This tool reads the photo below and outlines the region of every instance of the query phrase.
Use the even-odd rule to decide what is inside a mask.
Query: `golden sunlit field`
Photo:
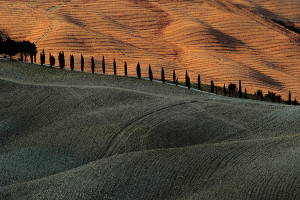
[[[236,83],[241,79],[244,86],[252,93],[258,89],[263,89],[264,94],[269,90],[281,94],[285,100],[290,90],[293,98],[300,98],[300,38],[299,34],[275,22],[281,21],[300,29],[300,0],[251,0],[157,0],[153,1],[143,0],[66,0],[62,1],[46,0],[29,0],[25,1],[17,0],[1,1],[0,8],[0,32],[17,40],[29,40],[36,43],[39,51],[45,48],[46,54],[50,52],[57,57],[59,51],[64,51],[67,56],[71,53],[75,55],[76,63],[79,69],[80,53],[85,56],[87,65],[89,65],[90,57],[95,55],[97,71],[101,72],[101,60],[104,55],[111,74],[112,59],[116,57],[118,68],[118,74],[124,74],[123,63],[127,61],[131,74],[135,74],[135,67],[138,61],[141,63],[142,73],[146,77],[149,63],[155,69],[154,76],[159,77],[161,66],[166,68],[167,77],[171,77],[174,68],[179,74],[182,81],[186,70],[188,70],[192,81],[196,81],[199,72],[204,83],[214,80],[217,85]]]

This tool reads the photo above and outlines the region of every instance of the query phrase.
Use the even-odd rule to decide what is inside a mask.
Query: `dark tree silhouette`
[[[103,74],[105,74],[105,59],[103,55],[102,64]]]
[[[114,75],[117,75],[117,68],[115,58],[113,62]]]
[[[22,41],[20,44],[20,51],[23,53],[24,57],[24,61],[27,61],[27,57],[29,54],[31,47],[31,43],[28,41]]]
[[[152,70],[150,64],[149,65],[149,78],[151,82],[153,79],[153,75]]]
[[[74,68],[74,56],[72,55],[70,55],[70,68],[73,72]]]
[[[186,80],[186,88],[187,86],[190,90],[190,78],[186,69],[185,82]]]
[[[45,53],[44,48],[41,54],[40,55],[40,59],[42,67],[45,63]]]
[[[38,62],[36,61],[37,53],[37,49],[34,54],[34,63]]]
[[[127,64],[125,60],[124,65],[125,76],[127,76]]]
[[[187,76],[187,81],[186,86],[187,84],[188,89],[190,89],[190,78],[191,77]]]
[[[24,60],[23,52],[20,52],[20,61],[23,62]]]
[[[34,58],[34,54],[30,54],[30,58],[31,64],[32,64],[34,60],[33,56]]]
[[[186,84],[186,87],[188,87],[188,80],[189,76],[188,75],[188,71],[186,70],[185,80]]]
[[[236,84],[231,83],[228,85],[229,93],[229,98],[231,96],[231,92],[233,97],[234,95],[234,94],[237,89],[237,88]]]
[[[136,70],[137,72],[137,76],[140,80],[141,78],[141,68],[139,63],[138,61]]]
[[[95,66],[94,57],[92,55],[91,61],[91,65],[92,73],[96,72],[95,71]]]
[[[31,62],[32,64],[34,61],[34,56],[36,55],[37,51],[36,45],[34,43],[30,43],[29,41],[29,47],[28,52],[30,56]]]
[[[282,96],[280,95],[276,95],[276,97],[275,97],[277,102],[280,103],[282,103]]]
[[[244,95],[245,99],[247,99],[247,91],[245,87],[245,93],[244,91],[245,95],[244,93],[245,97]]]
[[[178,83],[178,76],[176,79],[176,83],[175,83],[177,87]]]
[[[53,65],[52,60],[52,56],[50,52],[49,54],[49,59],[50,67],[54,66]]]
[[[5,52],[5,43],[2,37],[0,35],[0,54],[4,54]]]
[[[173,72],[173,84],[176,84],[176,73],[174,69]]]
[[[289,90],[288,103],[289,105],[293,105],[292,104],[291,92]]]
[[[20,51],[19,48],[20,47],[19,43],[18,43],[13,40],[12,41],[9,37],[6,40],[5,44],[4,42],[4,48],[5,54],[6,54],[10,57],[10,61],[11,61],[13,56],[14,56]]]
[[[161,79],[163,83],[165,83],[165,79],[164,68],[162,66],[161,73]]]
[[[296,100],[298,99],[294,99],[294,101],[292,101],[292,105],[300,105],[300,103]]]
[[[3,40],[1,36],[0,37],[0,53],[8,55],[10,58],[11,61],[12,59],[12,57],[19,53],[20,53],[20,62],[21,60],[23,63],[24,57],[26,62],[28,60],[26,59],[29,54],[31,55],[31,61],[33,64],[33,54],[36,53],[36,48],[35,44],[28,41],[17,42],[8,37],[7,37],[5,41]]]
[[[270,98],[272,102],[275,102],[276,100],[276,93],[275,93],[268,91],[268,92],[265,96],[265,97]]]
[[[218,89],[219,88],[215,87],[216,91],[215,89],[216,92],[216,96],[218,93]]]
[[[201,90],[201,83],[200,74],[198,74],[198,90]]]
[[[55,57],[51,55],[51,52],[50,54],[50,58],[49,56],[50,62],[50,67],[54,66],[55,64]]]
[[[60,69],[64,69],[65,65],[65,59],[64,52],[63,51],[59,53],[59,58],[58,56],[59,64]]]
[[[225,84],[224,85],[223,89],[224,93],[224,96],[227,96],[227,92]]]
[[[239,98],[242,98],[242,89],[241,80],[239,80]]]
[[[257,90],[256,95],[261,98],[260,99],[262,102],[264,98],[263,99],[263,94],[262,90]]]
[[[213,80],[211,80],[211,93],[214,93],[214,88],[215,88]]]
[[[81,72],[84,72],[84,58],[82,54],[81,55]]]

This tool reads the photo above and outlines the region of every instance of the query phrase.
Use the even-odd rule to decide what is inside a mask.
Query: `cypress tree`
[[[140,80],[141,78],[141,70],[139,62],[137,64],[137,69],[136,67],[137,72],[137,76]]]
[[[102,64],[103,74],[105,74],[105,59],[103,55]]]
[[[81,72],[85,71],[84,70],[84,58],[82,54],[81,55]]]
[[[96,72],[95,71],[95,65],[93,56],[92,55],[91,61],[91,65],[92,73]]]
[[[73,72],[74,68],[74,56],[72,55],[70,55],[70,68]]]
[[[161,73],[161,78],[163,83],[165,83],[165,79],[164,68],[162,66]]]
[[[42,67],[45,63],[45,53],[44,48],[41,54],[40,55],[40,59]]]
[[[289,90],[288,103],[289,105],[293,105],[292,104],[291,92]]]
[[[63,51],[59,53],[59,58],[58,56],[59,62],[60,69],[64,69],[65,65],[65,61],[64,52]]]
[[[224,93],[224,96],[227,96],[227,92],[225,84],[224,85],[223,89]]]
[[[178,83],[178,76],[176,79],[176,83],[175,83],[177,87]]]
[[[239,98],[242,98],[242,91],[241,80],[239,80]]]
[[[201,83],[200,74],[198,74],[198,89],[201,90]]]
[[[51,52],[49,56],[50,67],[53,67],[55,64],[55,57],[51,55]]]
[[[233,97],[236,90],[237,89],[236,84],[230,83],[228,86],[229,94],[229,98],[231,95],[231,91],[232,93],[232,97]]]
[[[261,91],[260,96],[261,101],[263,101],[263,91],[262,93]]]
[[[216,88],[216,96],[218,94],[218,90],[216,86],[215,90]]]
[[[214,93],[214,83],[212,79],[211,82],[211,93]]]
[[[152,70],[150,64],[149,65],[149,78],[151,82],[153,79],[153,75]]]
[[[188,78],[189,78],[187,70],[186,69],[185,81],[186,83],[186,87],[188,87]]]
[[[49,53],[49,57],[50,67],[52,67],[53,66],[52,61],[52,57],[51,53]]]
[[[174,69],[173,72],[173,84],[176,84],[176,73]]]
[[[191,77],[187,76],[187,86],[189,90],[190,88],[190,78]]]
[[[52,66],[55,66],[55,57],[53,56],[51,56],[51,60]]]
[[[247,91],[245,87],[245,99],[247,99]]]
[[[127,76],[127,64],[125,60],[124,65],[125,76]]]
[[[113,62],[114,75],[117,75],[117,68],[115,58]]]

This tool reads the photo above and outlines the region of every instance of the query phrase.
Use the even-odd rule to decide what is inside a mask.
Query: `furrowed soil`
[[[299,176],[300,166],[300,107],[227,97],[146,80],[126,77],[66,71],[42,66],[0,60],[0,199],[159,199],[300,199],[300,180]]]
[[[135,68],[138,60],[141,64],[143,76],[147,74],[148,65],[151,64],[154,70],[154,76],[159,78],[161,67],[165,68],[167,79],[171,78],[174,68],[177,72],[180,81],[184,80],[186,70],[188,70],[192,81],[196,81],[199,72],[204,83],[208,84],[212,79],[218,87],[242,80],[243,85],[252,94],[258,89],[262,89],[264,93],[271,91],[281,95],[285,100],[290,90],[293,98],[300,99],[300,34],[300,0],[292,0],[177,0],[66,0],[62,1],[46,0],[29,0],[25,1],[17,0],[2,0],[0,10],[0,33],[18,40],[29,40],[36,43],[39,51],[45,49],[47,56],[46,62],[48,63],[49,51],[57,58],[60,51],[65,51],[68,64],[70,53],[75,55],[76,69],[80,67],[80,53],[85,56],[86,65],[90,66],[91,55],[95,57],[96,71],[101,71],[101,65],[102,55],[106,58],[108,68],[107,72],[112,73],[113,58],[117,58],[118,74],[124,74],[124,61],[128,62],[129,74],[135,74]]]

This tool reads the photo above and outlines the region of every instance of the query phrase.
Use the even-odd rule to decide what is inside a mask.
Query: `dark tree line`
[[[21,58],[20,59],[22,62],[24,57],[25,59],[25,61],[27,61],[27,57],[30,56],[31,63],[36,62],[37,49],[35,44],[28,41],[20,41],[22,42],[12,40],[11,38],[7,37],[4,40],[1,36],[0,39],[0,54],[4,54],[9,56],[10,60],[12,60],[12,57],[19,53],[21,54],[20,56]]]
[[[9,56],[10,60],[18,53],[20,53],[20,59],[21,61],[25,60],[26,62],[28,56],[30,56],[31,63],[36,62],[36,56],[37,52],[35,44],[27,41],[17,42],[9,38],[3,39],[0,36],[0,54],[5,54]],[[267,100],[271,100],[272,102],[285,103],[291,105],[298,105],[300,104],[296,99],[292,100],[291,92],[289,92],[288,99],[286,101],[282,99],[281,95],[268,91],[268,93],[264,95],[262,90],[257,90],[257,92],[253,94],[258,97],[262,101]],[[244,97],[246,100],[248,97],[247,90],[248,89],[244,88],[244,94],[242,91],[242,84],[240,80],[238,88],[236,84],[230,83],[227,88],[224,83],[223,92],[225,96],[229,95],[229,97],[234,96],[237,90],[238,89],[238,97],[240,98]],[[60,69],[64,69],[65,65],[65,56],[63,51],[60,52],[58,57]],[[191,83],[189,75],[186,69],[185,82],[187,88],[191,89]],[[218,89],[215,85],[213,80],[211,80],[210,91],[214,93],[218,94]],[[40,55],[40,59],[41,65],[45,65],[45,53],[44,49]],[[51,67],[55,65],[55,58],[50,52],[49,57],[50,65]],[[136,68],[137,72],[137,77],[141,80],[141,69],[139,61]],[[70,69],[74,71],[74,56],[70,54]],[[164,68],[162,66],[161,71],[161,80],[164,84],[166,81]],[[95,63],[93,55],[91,58],[91,67],[92,73],[95,73]],[[178,85],[178,78],[174,69],[173,72],[173,84]],[[151,82],[153,79],[153,72],[149,63],[149,78]],[[199,73],[197,81],[199,90],[203,90],[202,89],[200,74]],[[106,71],[105,60],[104,55],[102,61],[102,65],[103,75]],[[117,68],[116,61],[114,58],[113,65],[114,75],[117,75]],[[81,54],[81,71],[84,72],[84,58]],[[126,62],[124,62],[124,68],[125,76],[127,76],[128,67]],[[222,88],[219,88],[219,92]]]

